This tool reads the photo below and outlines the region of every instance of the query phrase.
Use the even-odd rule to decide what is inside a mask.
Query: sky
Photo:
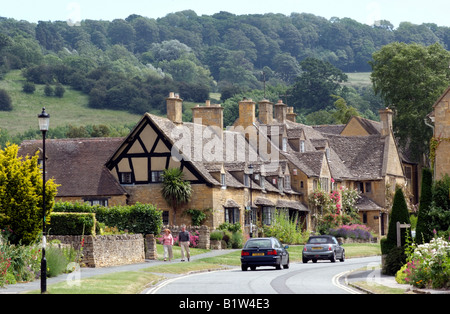
[[[301,13],[309,13],[329,19],[333,17],[349,17],[359,22],[371,25],[378,20],[389,20],[396,28],[403,20],[414,24],[435,23],[439,26],[450,26],[450,20],[449,16],[450,6],[450,0],[433,0],[429,1],[419,0],[218,0],[88,0],[1,0],[0,16],[33,22],[44,21],[66,21],[70,20],[75,22],[87,19],[102,20],[124,19],[132,14],[138,14],[150,18],[159,18],[171,13],[189,9],[193,10],[199,15],[210,15],[223,11],[239,15],[252,14],[281,13],[289,16],[292,12]]]

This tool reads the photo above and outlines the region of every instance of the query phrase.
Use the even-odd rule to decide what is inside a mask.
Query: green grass
[[[42,107],[46,107],[46,111],[51,115],[50,127],[65,126],[70,124],[75,126],[96,125],[102,124],[109,125],[121,125],[137,123],[142,116],[121,111],[94,109],[88,108],[88,96],[65,85],[66,92],[63,98],[45,96],[44,91],[44,85],[36,85],[36,90],[33,95],[27,94],[22,91],[22,87],[25,80],[22,76],[20,70],[15,70],[6,74],[4,79],[0,81],[0,89],[5,89],[9,94],[12,99],[13,110],[8,112],[0,111],[0,127],[7,130],[9,135],[15,135],[26,132],[30,129],[38,129],[37,115],[42,111]]]
[[[357,86],[361,86],[363,87],[368,86],[372,86],[372,83],[370,78],[371,72],[359,72],[355,73],[346,73],[348,77],[348,82],[343,85]]]

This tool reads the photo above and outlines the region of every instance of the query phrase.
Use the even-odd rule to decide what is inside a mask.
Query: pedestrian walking
[[[174,243],[174,240],[170,230],[165,228],[163,238],[162,237],[162,242],[164,250],[164,261],[168,261],[167,260],[168,257],[170,262],[172,258],[173,260],[173,252],[172,248]]]
[[[185,260],[185,254],[186,256],[188,261],[190,261],[190,234],[187,230],[186,232],[186,226],[184,225],[181,226],[181,231],[179,234],[179,241],[181,249],[181,261],[184,262]]]

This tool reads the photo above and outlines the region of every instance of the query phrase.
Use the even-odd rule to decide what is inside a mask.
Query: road
[[[349,288],[342,282],[346,272],[368,266],[376,265],[381,263],[381,257],[373,257],[348,259],[344,262],[340,262],[332,263],[328,261],[319,261],[315,264],[311,262],[306,264],[298,263],[291,263],[289,269],[277,270],[270,267],[265,267],[257,268],[256,271],[250,271],[244,272],[237,268],[230,270],[196,274],[174,278],[166,281],[146,293],[151,294],[264,294],[341,294],[358,293],[358,291]]]

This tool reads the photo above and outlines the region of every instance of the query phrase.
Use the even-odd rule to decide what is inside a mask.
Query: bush
[[[304,233],[299,229],[298,222],[298,217],[294,217],[293,219],[289,219],[287,213],[282,211],[277,211],[274,217],[273,223],[269,226],[264,226],[264,232],[265,236],[271,237],[275,237],[283,243],[290,244],[300,244],[305,243],[308,238],[309,234],[308,232]]]
[[[368,241],[372,240],[373,237],[369,230],[368,226],[355,224],[356,225],[344,225],[334,229],[329,229],[329,234],[338,237],[356,239],[368,240]]]
[[[34,83],[30,82],[25,82],[23,86],[23,92],[27,93],[28,94],[33,94],[35,92],[36,88]]]
[[[48,230],[49,234],[56,235],[94,235],[94,237],[96,233],[95,229],[96,223],[95,213],[70,213],[58,212],[50,214],[50,226]]]
[[[144,204],[138,203],[131,206],[113,206],[115,207],[92,206],[85,204],[65,202],[60,203],[56,203],[54,207],[54,212],[76,212],[95,213],[97,221],[102,223],[110,227],[116,227],[120,230],[126,231],[131,233],[152,234],[158,235],[161,231],[162,225],[162,212],[153,205],[149,204]]]
[[[215,231],[210,234],[210,240],[217,241],[221,241],[223,239],[224,233],[222,231],[218,230]]]
[[[408,258],[409,262],[404,267],[405,281],[410,284],[419,288],[450,288],[450,242],[446,241],[442,238],[436,238],[427,243],[416,246],[412,246],[411,254]]]
[[[6,90],[2,89],[0,89],[0,111],[11,111],[12,109],[12,102],[11,98]]]

